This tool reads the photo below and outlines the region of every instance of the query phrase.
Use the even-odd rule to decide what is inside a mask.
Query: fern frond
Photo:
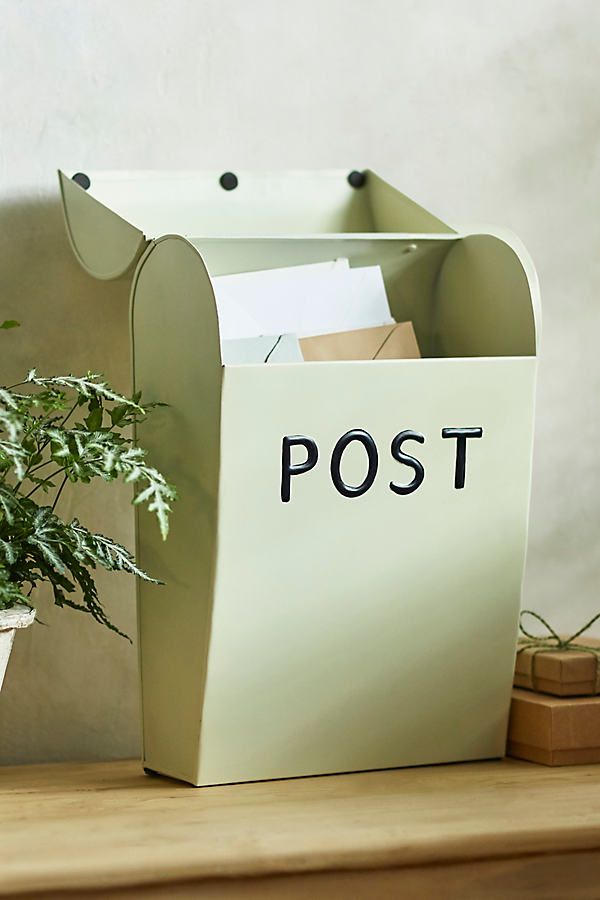
[[[7,609],[18,604],[30,605],[28,598],[22,592],[18,584],[14,583],[10,577],[9,571],[0,565],[0,609]]]
[[[102,375],[95,373],[89,373],[85,377],[67,376],[39,377],[35,368],[27,374],[26,382],[41,387],[58,387],[73,391],[85,398],[97,397],[97,398],[128,406],[142,414],[146,413],[144,408],[132,398],[128,398],[114,391],[105,381],[101,381]]]
[[[32,590],[41,582],[51,583],[55,604],[87,612],[116,633],[123,634],[109,619],[99,599],[93,573],[97,568],[124,572],[153,583],[160,583],[139,567],[130,551],[110,538],[90,531],[76,519],[66,524],[54,511],[66,481],[88,483],[94,479],[132,483],[138,491],[133,503],[144,504],[157,519],[162,537],[167,538],[171,505],[177,493],[158,470],[148,464],[145,450],[133,445],[131,426],[159,404],[142,405],[140,393],[128,398],[113,390],[99,374],[88,373],[84,378],[71,375],[43,378],[32,368],[22,384],[28,393],[18,393],[14,388],[0,387],[0,608],[26,601]],[[54,494],[53,505],[40,506],[35,498],[37,491]]]
[[[74,553],[81,562],[95,562],[110,571],[125,571],[151,583],[160,584],[161,582],[151,577],[135,563],[135,559],[129,551],[117,542],[101,534],[91,532],[74,519],[69,527],[75,542]]]
[[[0,467],[4,469],[11,466],[14,470],[16,477],[20,480],[24,478],[26,469],[26,460],[28,455],[26,450],[21,444],[10,441],[4,441],[0,440]]]

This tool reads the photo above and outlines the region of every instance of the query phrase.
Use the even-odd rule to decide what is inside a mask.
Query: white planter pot
[[[28,627],[34,620],[35,616],[35,610],[22,605],[18,605],[6,610],[0,610],[0,689],[1,689],[6,669],[10,655],[15,635],[16,629]]]

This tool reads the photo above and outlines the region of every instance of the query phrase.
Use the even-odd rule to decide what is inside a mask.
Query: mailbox
[[[96,278],[130,278],[133,370],[136,390],[170,405],[144,426],[143,440],[155,463],[177,486],[180,495],[166,544],[148,513],[138,512],[137,549],[140,563],[167,586],[139,584],[139,637],[145,767],[199,785],[204,785],[498,757],[504,754],[527,535],[540,295],[533,265],[517,238],[500,229],[449,227],[371,172],[80,173],[59,178],[68,233],[79,262]],[[238,364],[223,364],[213,279],[219,276],[342,258],[354,267],[380,265],[393,319],[413,323],[422,358]]]

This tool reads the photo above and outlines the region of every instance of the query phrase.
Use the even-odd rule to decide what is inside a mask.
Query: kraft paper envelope
[[[296,334],[300,337],[393,323],[380,267],[374,266],[350,268],[347,259],[341,258],[327,263],[273,269],[219,276],[212,279],[218,311],[221,339],[230,339],[283,333]]]
[[[411,321],[397,324],[328,334],[301,339],[300,347],[305,361],[365,360],[386,359],[419,359],[421,355]]]
[[[261,363],[293,363],[302,362],[303,358],[297,337],[289,334],[283,334],[272,336],[263,336],[233,340],[225,340],[221,342],[222,360],[224,365],[254,364]]]

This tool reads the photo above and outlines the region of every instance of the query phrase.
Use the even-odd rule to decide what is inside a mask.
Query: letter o
[[[337,442],[332,453],[330,467],[331,478],[334,486],[341,495],[352,498],[361,496],[373,485],[378,469],[378,452],[375,442],[369,433],[361,429],[353,429],[344,434]],[[342,479],[340,469],[343,454],[349,444],[356,441],[363,445],[366,451],[368,460],[368,471],[362,483],[356,486],[347,485]]]

